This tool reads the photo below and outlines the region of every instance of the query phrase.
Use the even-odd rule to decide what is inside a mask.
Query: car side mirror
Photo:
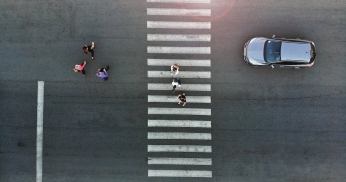
[[[275,34],[271,37],[274,38],[275,38]]]
[[[271,65],[272,69],[274,69],[274,65]]]

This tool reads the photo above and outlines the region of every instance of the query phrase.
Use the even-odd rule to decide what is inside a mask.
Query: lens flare
[[[211,21],[209,22],[217,20],[223,17],[229,13],[234,5],[236,0],[233,0],[229,5],[225,11],[221,12],[216,12],[217,14],[211,17],[207,17],[193,16],[189,16],[193,19],[195,19],[199,21]],[[181,3],[180,4],[181,9],[185,9],[185,4]],[[229,0],[224,0],[227,1]]]

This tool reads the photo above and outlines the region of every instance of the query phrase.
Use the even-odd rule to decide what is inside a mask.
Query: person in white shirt
[[[176,88],[180,88],[181,87],[181,83],[179,78],[175,78],[172,80],[172,84],[173,88],[172,93],[174,93]]]
[[[171,66],[171,76],[176,76],[179,72],[179,65],[177,64],[175,64]]]

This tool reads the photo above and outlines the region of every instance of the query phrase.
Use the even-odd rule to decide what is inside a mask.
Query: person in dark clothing
[[[88,54],[88,52],[91,52],[91,58],[94,59],[94,50],[93,50],[95,46],[94,47],[94,42],[91,43],[93,44],[88,46],[86,45],[83,46],[83,50],[85,54]]]
[[[179,103],[178,101],[179,106],[182,101],[183,105],[184,106],[185,106],[186,102],[186,100],[185,93],[182,93],[178,95]]]

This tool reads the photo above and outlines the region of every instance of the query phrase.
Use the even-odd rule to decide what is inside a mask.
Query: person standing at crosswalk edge
[[[107,71],[109,70],[109,66],[108,65],[106,69],[104,68],[97,69],[99,70],[96,72],[96,76],[97,76],[104,79],[104,81],[108,80],[108,75]]]
[[[93,41],[92,44],[88,46],[86,45],[83,46],[83,50],[85,54],[88,54],[88,52],[91,52],[91,59],[94,59],[94,48],[95,46]]]
[[[172,83],[173,88],[172,93],[174,93],[176,89],[181,87],[181,83],[179,78],[173,78]]]
[[[83,76],[85,76],[85,72],[84,68],[86,64],[86,61],[85,61],[81,64],[74,65],[76,66],[72,69],[76,72],[82,72]]]
[[[180,106],[181,101],[183,104],[184,107],[186,103],[186,97],[184,92],[178,95],[179,102],[178,103]]]
[[[179,72],[179,65],[177,64],[175,64],[171,66],[171,76],[173,76],[173,77],[177,75]]]

